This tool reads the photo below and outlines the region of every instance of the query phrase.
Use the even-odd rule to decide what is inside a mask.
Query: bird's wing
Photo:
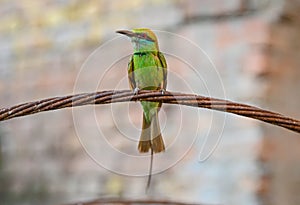
[[[161,89],[162,87],[165,91],[166,88],[167,82],[167,65],[164,55],[160,52],[158,52],[158,57],[160,64],[160,66],[163,70],[163,81],[161,85]]]
[[[136,83],[134,77],[134,63],[133,56],[132,56],[128,64],[128,76],[129,84],[132,90],[136,88]]]

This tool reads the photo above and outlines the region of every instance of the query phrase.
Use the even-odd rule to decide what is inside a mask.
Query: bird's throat
[[[134,52],[148,52],[159,51],[158,46],[156,42],[152,42],[143,40],[132,40]]]

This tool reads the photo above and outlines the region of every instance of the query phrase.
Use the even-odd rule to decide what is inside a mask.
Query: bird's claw
[[[161,94],[164,95],[166,91],[166,90],[162,88],[163,89],[160,89]]]
[[[137,87],[135,89],[134,87],[133,94],[136,95],[137,95],[140,89]]]

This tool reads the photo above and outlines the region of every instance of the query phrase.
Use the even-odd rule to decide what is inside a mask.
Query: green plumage
[[[143,90],[159,90],[163,91],[166,89],[167,79],[167,64],[164,55],[159,51],[157,39],[155,35],[151,30],[142,28],[143,29],[133,29],[132,31],[122,30],[117,32],[123,34],[124,34],[130,37],[133,44],[134,52],[128,64],[128,77],[130,86],[134,91]],[[151,149],[155,152],[161,152],[165,150],[164,142],[162,137],[158,119],[158,113],[162,103],[154,102],[149,102],[143,101],[141,103],[143,110],[143,121],[142,130],[138,147],[140,152],[147,152]]]
[[[128,76],[130,85],[132,89],[139,88],[137,89],[152,90],[166,90],[166,83],[167,71],[166,62],[163,54],[158,51],[145,51],[138,53],[134,53],[130,61],[128,68]],[[152,102],[148,102],[145,101],[141,102],[143,110],[143,122],[142,131],[138,148],[140,152],[148,152],[151,147],[154,152],[159,152],[164,151],[165,148],[161,134],[158,118],[158,113],[162,103]]]
[[[145,90],[166,90],[166,83],[167,71],[166,62],[164,57],[162,53],[157,51],[146,51],[142,53],[134,54],[131,58],[128,68],[128,76],[130,85],[132,89],[137,88]],[[152,117],[157,111],[158,113],[160,106],[161,108],[161,103],[151,102],[141,102],[146,120],[146,121],[150,123]]]

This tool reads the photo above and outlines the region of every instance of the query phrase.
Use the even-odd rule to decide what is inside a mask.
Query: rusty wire
[[[103,205],[108,204],[127,205],[137,205],[141,204],[147,205],[151,204],[151,205],[155,204],[160,205],[205,205],[201,203],[189,203],[165,200],[153,200],[155,199],[144,200],[136,199],[132,200],[124,199],[107,199],[103,198],[105,199],[99,199],[91,201],[84,202],[80,202],[69,204],[66,205]]]
[[[60,109],[64,108],[81,106],[85,105],[102,104],[133,101],[157,101],[172,104],[179,104],[189,106],[198,107],[227,112],[259,120],[291,130],[300,134],[300,120],[293,119],[277,113],[265,110],[252,106],[219,99],[190,94],[185,94],[174,92],[166,92],[162,93],[157,91],[150,91],[142,90],[137,94],[134,95],[132,91],[128,90],[117,90],[119,91],[110,90],[108,91],[103,91],[92,93],[85,93],[59,97],[55,97],[21,104],[8,108],[4,108],[0,109],[0,121],[2,121],[14,118],[28,115],[41,112]]]

